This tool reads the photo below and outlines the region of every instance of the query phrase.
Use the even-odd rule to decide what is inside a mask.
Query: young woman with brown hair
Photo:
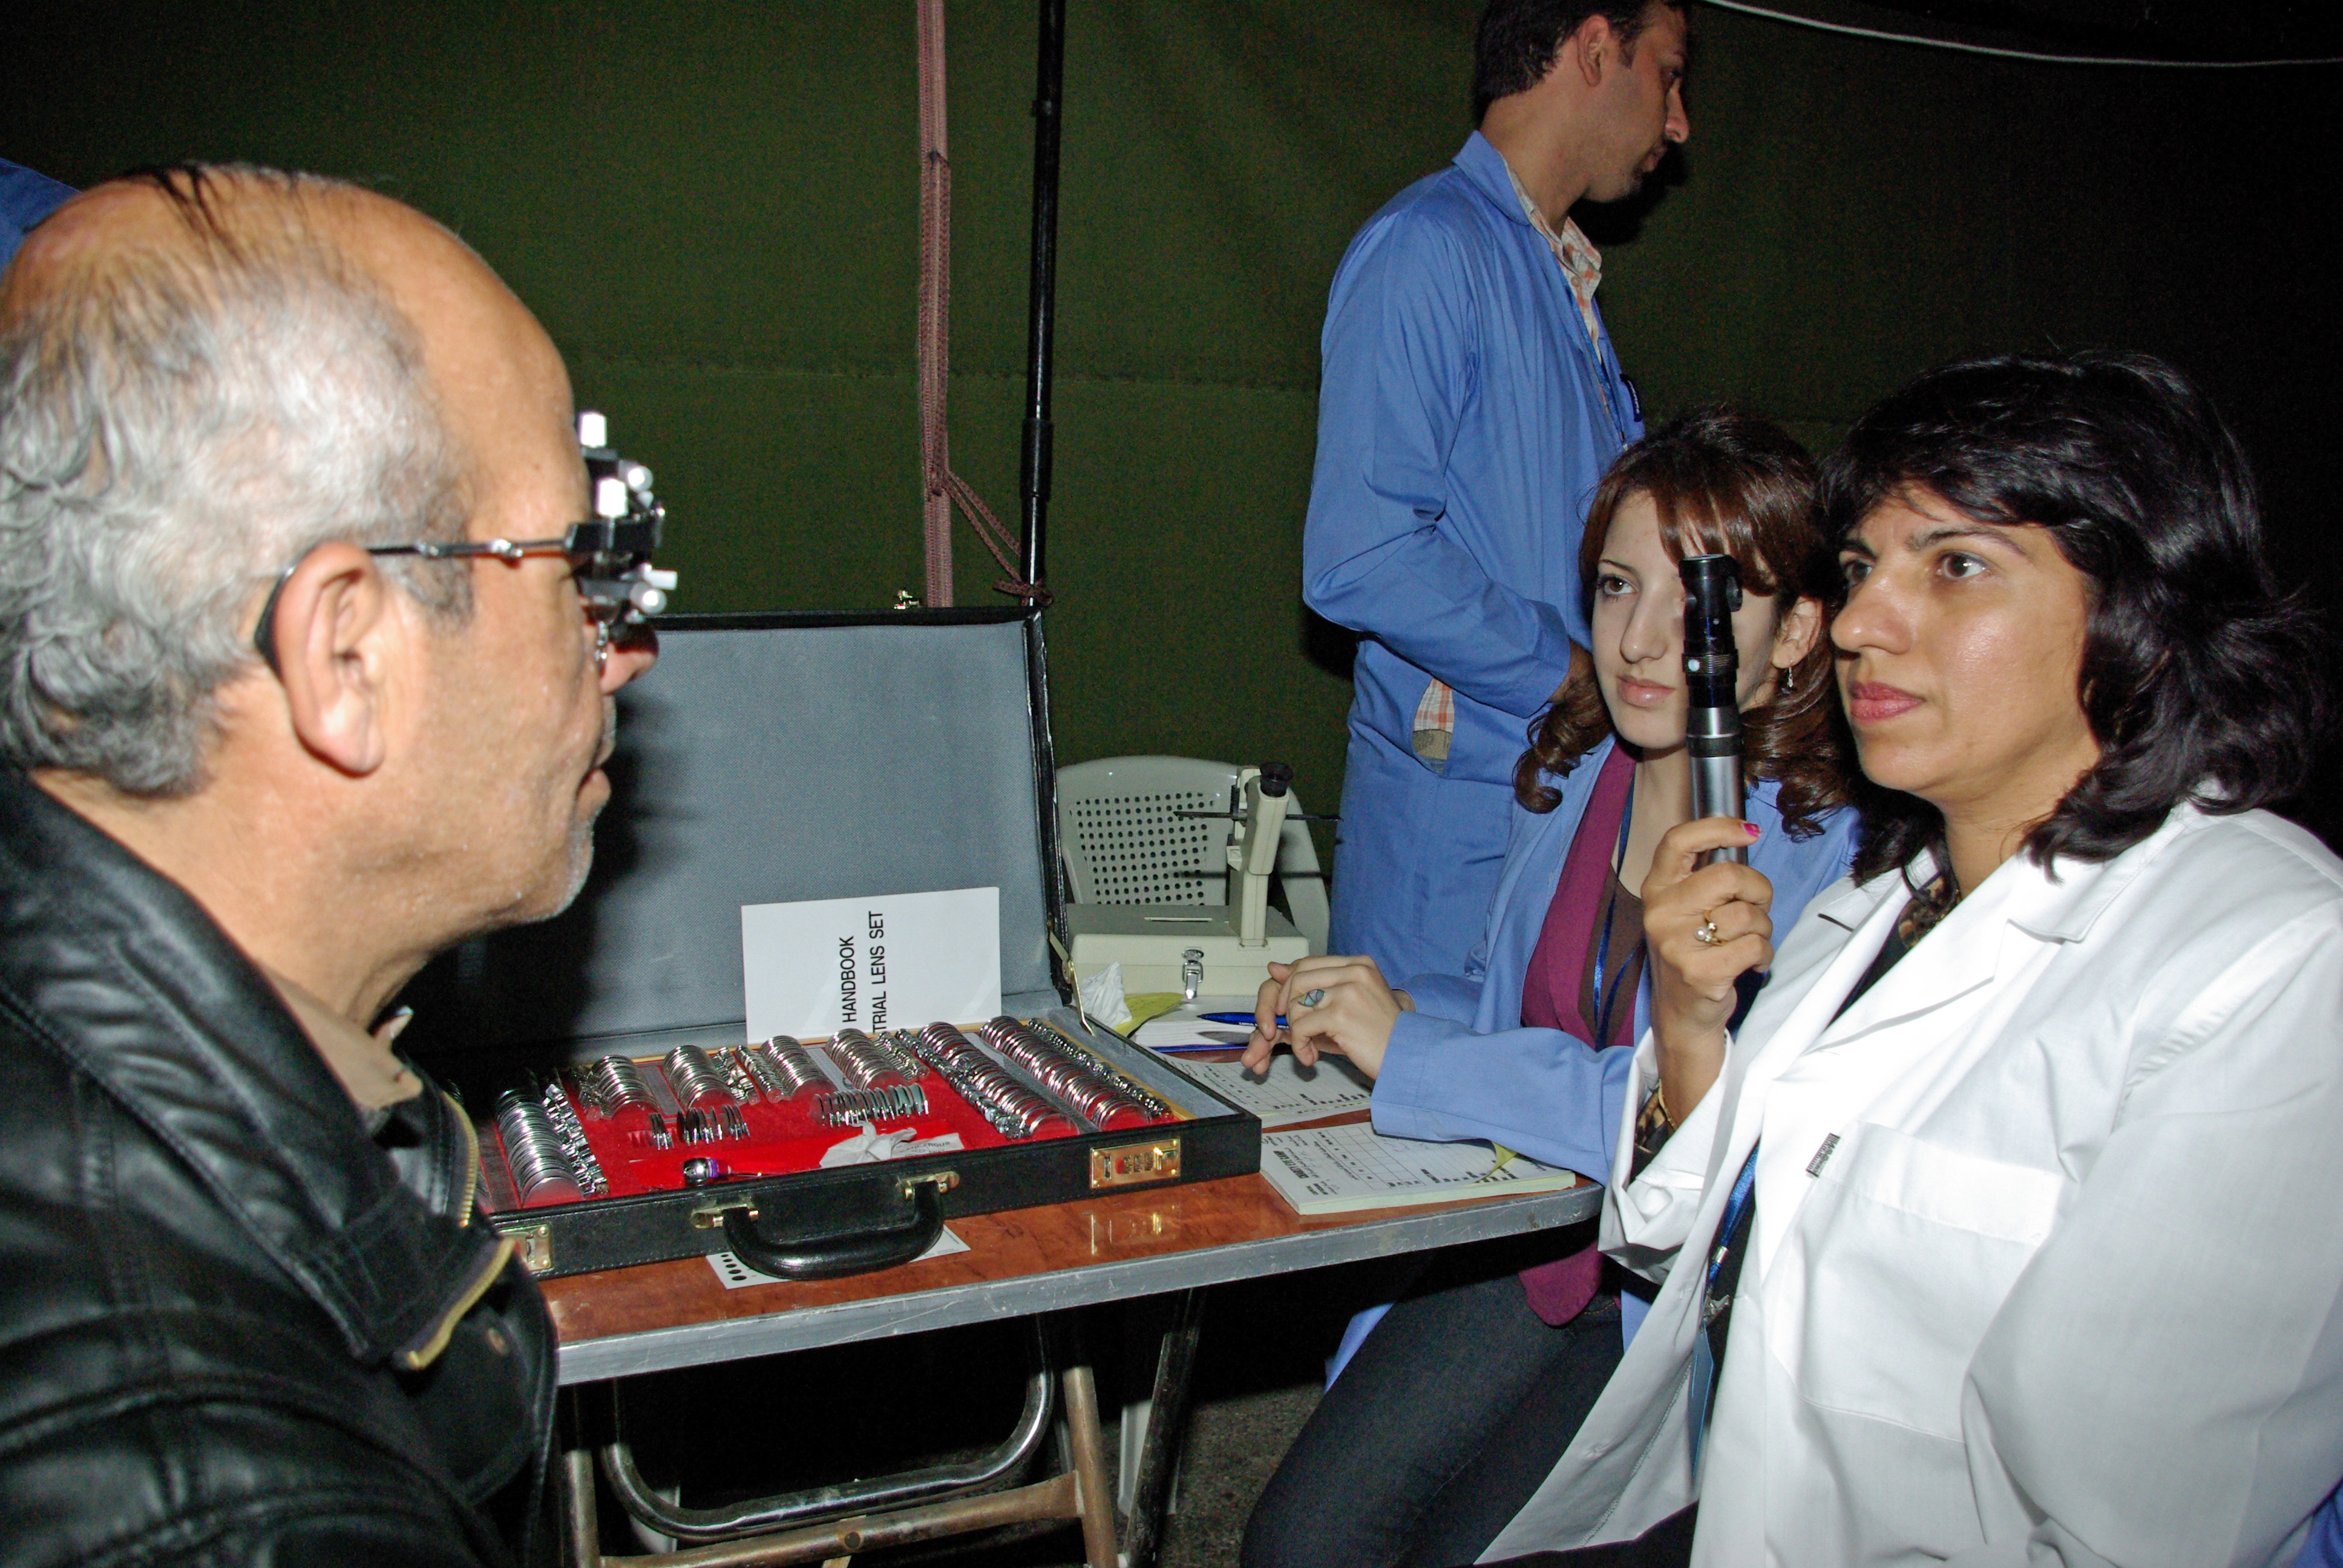
[[[1513,837],[1483,940],[1464,974],[1417,977],[1395,992],[1370,959],[1325,955],[1272,969],[1248,1060],[1266,1061],[1277,1014],[1290,1018],[1297,1057],[1337,1050],[1375,1080],[1373,1111],[1380,1132],[1428,1140],[1484,1139],[1599,1179],[1610,1170],[1633,1047],[1650,1020],[1642,906],[1637,895],[1663,834],[1692,819],[1679,559],[1722,550],[1739,563],[1745,599],[1735,620],[1740,655],[1751,868],[1772,884],[1774,918],[1785,927],[1813,894],[1842,876],[1853,847],[1853,813],[1845,809],[1849,767],[1822,624],[1835,563],[1815,504],[1815,467],[1796,443],[1769,422],[1721,408],[1675,418],[1624,452],[1593,498],[1580,575],[1590,589],[1593,659],[1539,720],[1517,770]],[[1364,1338],[1266,1492],[1245,1539],[1248,1568],[1463,1563],[1476,1556],[1544,1478],[1617,1361],[1642,1303],[1607,1285],[1589,1233],[1444,1255]]]

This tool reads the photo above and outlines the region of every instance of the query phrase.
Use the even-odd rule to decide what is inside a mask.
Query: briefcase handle
[[[721,1229],[733,1252],[750,1268],[785,1279],[805,1281],[841,1277],[898,1265],[918,1258],[936,1243],[943,1229],[940,1195],[947,1182],[932,1180],[903,1184],[912,1212],[904,1225],[810,1243],[770,1241],[759,1232],[756,1211],[745,1206],[729,1208],[722,1213]]]

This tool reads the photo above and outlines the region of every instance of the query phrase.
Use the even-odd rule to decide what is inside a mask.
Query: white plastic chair
[[[1227,762],[1168,756],[1125,756],[1064,766],[1057,773],[1057,805],[1061,852],[1074,903],[1225,906],[1230,872],[1224,856],[1236,825],[1229,819],[1181,818],[1178,811],[1228,812],[1238,768]],[[1324,952],[1330,919],[1325,882],[1306,824],[1289,819],[1280,839],[1277,871],[1290,916],[1314,952]],[[1291,798],[1293,813],[1305,809],[1297,793]]]

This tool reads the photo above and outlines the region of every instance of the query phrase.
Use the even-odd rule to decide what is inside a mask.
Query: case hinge
[[[504,1232],[515,1244],[515,1254],[533,1275],[548,1272],[553,1267],[553,1247],[549,1224],[539,1224]]]

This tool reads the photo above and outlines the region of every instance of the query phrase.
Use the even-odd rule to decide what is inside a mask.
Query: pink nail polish
[[[1754,839],[1759,837],[1761,833],[1761,829],[1758,825],[1753,822],[1744,822],[1745,830],[1748,838]]]

